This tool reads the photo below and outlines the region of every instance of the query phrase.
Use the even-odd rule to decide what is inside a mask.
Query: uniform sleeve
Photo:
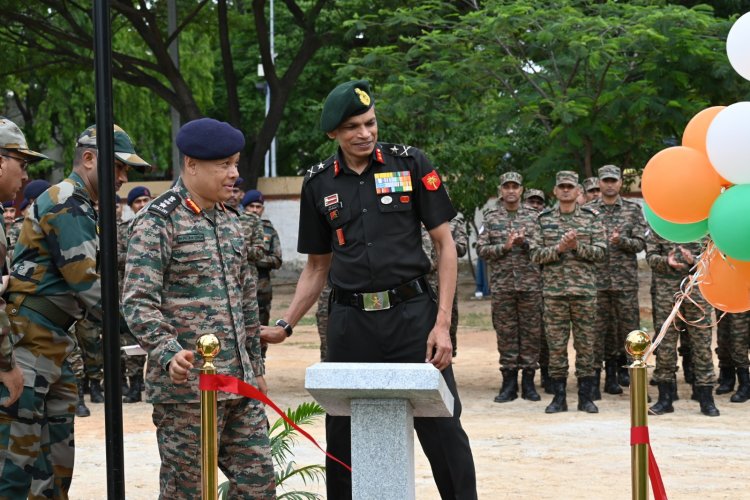
[[[264,362],[262,358],[260,340],[260,330],[259,311],[257,299],[257,282],[254,278],[251,268],[253,264],[247,259],[243,259],[241,271],[242,281],[242,305],[246,336],[246,343],[245,347],[248,353],[252,367],[255,376],[261,376],[265,374]]]
[[[465,225],[464,219],[459,214],[451,221],[452,231],[452,235],[456,246],[457,256],[460,258],[467,254],[468,246],[468,236]]]
[[[263,230],[262,223],[259,218],[253,215],[243,215],[240,219],[244,235],[245,242],[247,249],[247,260],[253,263],[257,263],[264,256],[263,239]]]
[[[149,354],[149,358],[154,360],[166,370],[169,363],[176,353],[183,349],[177,339],[177,332],[171,324],[166,321],[161,311],[163,282],[171,256],[171,246],[172,238],[167,223],[162,217],[147,212],[133,223],[128,244],[123,291],[122,311],[129,328],[140,344]]]
[[[117,258],[118,280],[121,287],[124,275],[127,251],[127,224],[122,223],[117,225]]]
[[[669,273],[674,271],[668,263],[668,255],[664,254],[665,250],[663,245],[652,231],[647,237],[646,246],[646,256],[647,262],[652,270],[653,271],[664,274]]]
[[[597,216],[593,216],[591,224],[591,243],[584,243],[578,240],[576,246],[576,254],[580,259],[595,262],[600,262],[605,258],[607,245],[606,240],[606,231],[602,222]]]
[[[272,227],[270,227],[271,233],[268,244],[266,245],[264,240],[264,256],[256,263],[259,268],[278,269],[282,266],[282,253],[280,241],[277,231]]]
[[[490,231],[490,226],[493,220],[493,212],[485,212],[482,228],[477,239],[477,254],[482,258],[489,261],[499,259],[503,256],[508,253],[503,247],[503,244],[494,244],[491,242]]]
[[[529,247],[531,261],[540,265],[559,261],[560,256],[555,245],[549,246],[544,246],[542,229],[540,220],[537,219]]]
[[[637,253],[643,251],[646,246],[645,237],[646,229],[647,229],[645,220],[640,210],[636,208],[633,212],[631,230],[629,235],[622,235],[618,244],[618,248],[629,253]]]
[[[323,217],[318,211],[315,203],[314,192],[310,184],[315,180],[314,178],[303,184],[301,195],[297,252],[304,254],[327,254],[332,252],[331,243],[331,231],[330,227]],[[326,172],[316,175],[326,175]]]
[[[57,211],[51,211],[44,215],[38,223],[47,236],[50,258],[57,267],[64,280],[96,321],[100,321],[102,317],[101,288],[100,276],[97,269],[98,236],[95,222],[86,210],[94,210],[87,205],[79,203],[76,198],[70,197],[65,203],[64,209]]]
[[[458,214],[453,207],[441,178],[438,188],[432,189],[426,187],[436,185],[431,179],[440,177],[430,162],[420,150],[412,149],[415,164],[412,184],[415,195],[416,206],[420,219],[429,231],[444,223],[450,221]]]
[[[0,371],[5,372],[12,370],[15,366],[15,362],[13,354],[12,344],[10,338],[10,322],[5,309],[5,302],[0,295]],[[3,227],[0,227],[0,261],[7,267],[7,250],[5,234]]]

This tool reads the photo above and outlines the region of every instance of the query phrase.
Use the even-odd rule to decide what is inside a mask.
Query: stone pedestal
[[[319,363],[307,368],[305,385],[308,391],[330,415],[351,416],[352,464],[352,494],[354,500],[363,500],[391,498],[408,500],[415,498],[414,474],[414,440],[413,417],[452,417],[454,400],[440,372],[428,363],[411,364],[401,363]]]

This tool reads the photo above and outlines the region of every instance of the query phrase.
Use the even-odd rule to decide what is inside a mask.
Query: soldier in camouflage
[[[544,191],[537,189],[525,189],[523,197],[524,201],[524,205],[528,208],[538,213],[544,209],[545,205],[546,199]]]
[[[261,325],[269,325],[272,297],[271,270],[278,269],[282,266],[282,251],[278,234],[271,221],[262,217],[264,212],[264,196],[259,190],[248,190],[242,200],[242,206],[245,210],[253,213],[261,219],[263,234],[263,255],[255,262],[258,275],[258,297],[259,317]]]
[[[598,409],[592,400],[595,379],[594,358],[594,347],[596,336],[596,286],[595,263],[604,259],[606,244],[604,227],[594,210],[576,203],[578,175],[571,171],[559,171],[556,176],[555,194],[559,204],[539,214],[530,244],[531,261],[542,266],[544,309],[544,325],[550,352],[550,365],[549,370],[555,396],[544,411],[551,413],[567,411],[566,388],[568,369],[568,359],[567,348],[572,326],[576,359],[576,376],[579,382],[578,409],[590,413],[597,413]]]
[[[214,334],[219,338],[221,349],[214,361],[218,373],[237,377],[267,393],[261,354],[256,290],[238,212],[222,203],[230,198],[237,175],[237,161],[245,141],[242,132],[226,124],[206,117],[186,123],[179,131],[176,142],[184,157],[180,177],[175,185],[139,212],[131,224],[123,289],[123,313],[131,330],[148,354],[146,377],[146,399],[153,404],[153,416],[161,460],[160,479],[160,498],[170,500],[199,498],[201,482],[200,447],[200,396],[195,356],[196,341],[204,334]],[[230,482],[228,498],[275,498],[274,472],[270,453],[265,410],[259,401],[219,392],[217,410],[218,464]]]
[[[733,327],[732,314],[721,311],[717,308],[715,311],[718,322],[717,327],[717,345],[715,350],[719,364],[719,374],[717,382],[716,394],[719,395],[732,392],[734,389],[736,381],[736,370],[732,360],[731,349],[731,338]],[[741,319],[738,323],[742,323]]]
[[[539,266],[530,260],[529,243],[538,213],[521,206],[523,178],[519,172],[506,172],[500,176],[499,201],[484,212],[484,219],[477,242],[477,254],[488,262],[491,294],[492,321],[496,332],[500,369],[503,377],[502,386],[494,401],[500,403],[511,401],[518,397],[518,372],[522,369],[522,398],[534,401],[541,400],[534,386],[534,376],[538,361],[541,338],[542,310],[541,275]]]
[[[689,299],[682,302],[681,313],[687,322],[676,317],[656,351],[657,357],[653,378],[657,383],[659,394],[658,401],[650,409],[650,414],[659,415],[674,412],[672,404],[676,391],[677,343],[678,333],[675,329],[675,324],[681,330],[686,330],[689,337],[695,373],[694,396],[699,400],[702,413],[708,416],[719,416],[720,412],[716,407],[713,398],[712,389],[714,378],[711,344],[712,337],[711,320],[712,308],[700,294],[699,290],[695,286]],[[680,289],[681,284],[697,261],[702,250],[700,242],[680,245],[668,241],[649,230],[647,238],[646,258],[652,271],[651,293],[653,304],[654,327],[657,332],[669,315],[674,305],[674,296]]]
[[[601,195],[586,206],[598,213],[606,231],[607,247],[604,260],[596,264],[597,286],[597,331],[594,365],[596,372],[595,396],[599,396],[600,379],[603,363],[606,359],[605,393],[622,394],[621,386],[630,385],[624,347],[627,333],[640,328],[640,315],[638,299],[638,268],[636,254],[644,250],[646,225],[639,203],[621,197],[619,193],[622,186],[621,169],[613,165],[605,165],[598,170]]]
[[[735,378],[740,382],[736,392],[730,398],[731,402],[743,403],[750,399],[750,377],[748,370],[750,363],[748,359],[748,350],[750,338],[750,312],[746,312],[734,314],[726,313],[716,310],[717,318],[721,318],[717,327],[717,346],[716,351],[720,366],[719,386],[716,390],[716,394],[730,393],[734,390]]]
[[[15,360],[22,373],[23,391],[16,405],[2,409],[3,461],[0,479],[0,498],[66,498],[73,477],[74,454],[73,422],[76,403],[76,381],[68,359],[77,342],[69,329],[78,320],[86,318],[101,322],[101,287],[97,268],[98,242],[97,217],[94,205],[98,198],[98,185],[96,129],[93,125],[84,131],[77,139],[72,172],[69,177],[45,191],[30,207],[15,248],[6,308],[11,320]],[[144,169],[148,164],[137,155],[127,134],[120,127],[114,126],[115,174],[116,190],[126,181],[129,167]]]
[[[600,183],[600,177],[589,177],[584,180],[583,185],[585,193],[586,202],[591,202],[596,200],[601,197]]]
[[[43,179],[39,179],[30,182],[25,186],[23,191],[24,197],[14,220],[8,232],[8,255],[12,259],[14,248],[22,226],[26,211],[30,205],[35,199],[50,187],[50,183]]]

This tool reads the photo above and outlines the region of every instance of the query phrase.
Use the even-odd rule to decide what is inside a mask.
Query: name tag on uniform
[[[383,172],[374,174],[376,190],[377,194],[383,194],[399,192],[410,192],[413,190],[412,185],[412,180],[410,175],[410,171],[391,172]]]
[[[180,243],[201,242],[205,241],[205,235],[202,233],[188,233],[184,234],[177,235],[177,242]]]

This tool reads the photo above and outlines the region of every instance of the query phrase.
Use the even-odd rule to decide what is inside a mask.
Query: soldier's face
[[[557,185],[554,189],[554,193],[559,202],[571,202],[575,201],[578,195],[578,190],[576,185],[572,184],[568,184],[564,183],[564,184]]]
[[[264,210],[264,205],[260,203],[256,203],[255,202],[248,204],[245,208],[245,210],[249,212],[254,213],[260,217],[262,214]]]
[[[131,207],[131,208],[135,214],[136,213],[140,211],[151,199],[149,196],[142,196],[137,198],[132,202]]]
[[[339,125],[334,131],[328,133],[329,137],[336,140],[344,153],[345,158],[362,159],[369,157],[372,153],[376,144],[378,135],[378,127],[374,107],[365,113],[360,115],[350,117]]]
[[[600,198],[601,197],[601,193],[599,188],[594,188],[586,191],[586,200],[589,201]]]
[[[620,179],[606,178],[608,179],[601,179],[600,182],[601,195],[607,197],[613,197],[617,195],[620,191],[622,184],[622,180]]]
[[[26,170],[27,162],[18,151],[8,150],[0,150],[0,201],[6,201],[14,199],[24,183],[28,178]]]
[[[523,189],[518,183],[514,182],[506,182],[500,186],[500,194],[504,202],[511,204],[515,204],[520,201]]]
[[[242,189],[238,187],[234,187],[232,197],[229,202],[232,206],[239,206],[243,197],[245,193]]]
[[[215,160],[201,160],[192,158],[188,159],[187,173],[191,178],[190,188],[199,196],[205,200],[215,203],[220,202],[226,202],[232,198],[235,183],[239,175],[238,170],[238,161],[241,154],[237,153],[227,158]]]
[[[539,211],[543,209],[544,205],[544,201],[540,198],[536,196],[532,196],[528,198],[527,197],[526,204],[527,206],[535,210]]]
[[[118,203],[115,205],[116,215],[116,219],[120,219],[122,215],[123,208],[123,204],[122,203]]]
[[[4,209],[4,221],[7,225],[8,224],[12,223],[15,218],[16,211],[15,207],[9,207]]]

